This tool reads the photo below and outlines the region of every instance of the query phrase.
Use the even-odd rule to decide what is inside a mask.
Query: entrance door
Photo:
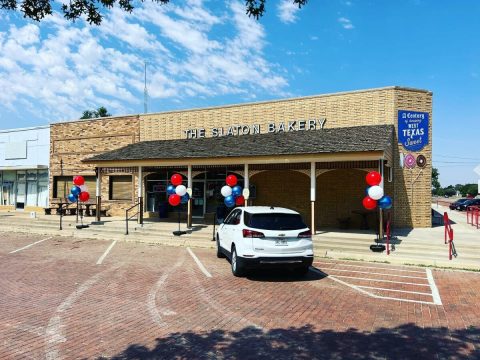
[[[23,210],[25,206],[26,196],[26,183],[24,182],[19,181],[17,184],[16,204],[16,209],[21,210],[22,208]]]
[[[203,180],[195,181],[194,179],[192,186],[192,199],[193,203],[192,208],[192,217],[204,217],[205,209],[205,181]]]

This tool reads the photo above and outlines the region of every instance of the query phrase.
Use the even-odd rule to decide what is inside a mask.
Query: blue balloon
[[[167,195],[170,195],[175,194],[175,189],[176,187],[174,185],[170,184],[169,186],[168,184],[166,191],[167,191]]]
[[[237,185],[232,188],[232,195],[235,197],[242,195],[242,188],[238,185]]]
[[[81,192],[81,191],[80,187],[76,186],[73,186],[71,189],[71,194],[75,196],[75,197],[79,197],[78,196]]]
[[[368,192],[370,188],[370,186],[368,186],[365,191],[366,196],[369,196]]]
[[[187,193],[181,197],[181,204],[185,204],[188,203],[188,202],[190,198],[188,193]]]
[[[77,196],[76,196],[73,194],[69,194],[68,197],[67,197],[70,202],[72,202],[72,203],[77,201]]]
[[[235,206],[235,199],[233,195],[231,195],[226,197],[225,196],[224,202],[227,207],[230,208],[234,206]]]
[[[382,209],[390,209],[392,206],[392,200],[390,196],[383,196],[379,201],[378,199],[377,205]]]

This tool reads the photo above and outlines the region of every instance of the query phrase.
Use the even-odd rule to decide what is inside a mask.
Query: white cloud
[[[281,0],[278,4],[277,9],[277,13],[280,20],[282,22],[286,24],[290,23],[294,23],[297,21],[299,8],[298,5],[295,5],[292,0]]]
[[[41,25],[29,24],[13,26],[0,34],[0,88],[9,90],[0,92],[0,107],[27,114],[50,121],[78,118],[83,110],[104,105],[114,114],[132,113],[143,104],[143,80],[144,60],[148,62],[148,88],[150,100],[167,99],[172,102],[183,102],[189,98],[208,98],[225,95],[236,95],[253,100],[260,93],[284,95],[288,84],[279,65],[270,63],[264,53],[266,42],[265,30],[261,24],[245,15],[244,3],[233,1],[218,16],[205,7],[201,0],[187,0],[186,4],[161,6],[155,3],[147,2],[130,14],[117,10],[110,11],[100,27],[93,27],[80,22],[73,24],[66,21],[57,14],[47,18]],[[230,35],[218,37],[226,32]]]
[[[350,19],[344,17],[340,17],[339,19],[338,17],[338,22],[340,23],[343,28],[349,30],[354,29],[354,25],[352,23]]]

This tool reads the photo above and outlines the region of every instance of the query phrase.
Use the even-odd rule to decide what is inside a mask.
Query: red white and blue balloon
[[[229,208],[236,206],[234,205],[240,206],[244,205],[245,201],[244,197],[242,195],[243,190],[241,186],[237,185],[238,184],[238,180],[236,176],[231,174],[226,177],[226,181],[227,185],[223,186],[221,189],[221,193],[224,198],[224,204]]]

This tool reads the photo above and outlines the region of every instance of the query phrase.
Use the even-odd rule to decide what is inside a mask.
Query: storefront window
[[[3,205],[13,205],[14,203],[14,191],[16,180],[16,175],[15,171],[4,171],[3,173],[2,186],[2,197]]]
[[[27,170],[26,175],[27,173],[26,178],[27,176],[27,181],[37,180],[37,170]]]
[[[47,207],[48,205],[48,170],[39,170],[38,173],[38,206],[43,207]]]
[[[110,188],[110,193],[109,200],[132,200],[132,176],[128,175],[122,175],[120,176],[109,176],[110,183],[109,190]]]
[[[55,176],[53,180],[53,198],[58,198],[62,199],[66,198],[70,190],[70,185],[73,181],[71,176]]]

